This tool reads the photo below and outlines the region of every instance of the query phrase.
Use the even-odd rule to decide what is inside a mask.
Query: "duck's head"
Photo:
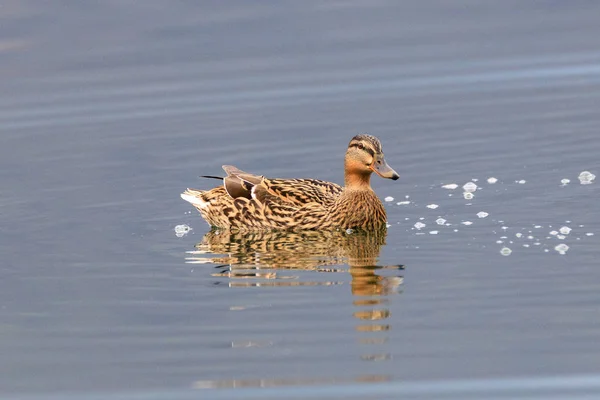
[[[361,134],[352,138],[348,146],[345,158],[345,168],[346,186],[369,185],[370,174],[374,172],[381,177],[396,180],[400,177],[386,162],[382,150],[381,142],[376,137],[365,134]]]

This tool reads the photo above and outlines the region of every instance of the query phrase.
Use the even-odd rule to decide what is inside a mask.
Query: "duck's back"
[[[317,203],[330,208],[343,190],[341,186],[334,183],[315,179],[264,179],[263,184],[268,191],[285,201],[298,206],[302,206],[311,203]]]

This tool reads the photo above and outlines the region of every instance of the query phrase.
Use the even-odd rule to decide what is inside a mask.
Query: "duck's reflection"
[[[353,231],[251,232],[238,232],[214,230],[205,235],[194,251],[190,251],[186,262],[218,264],[218,272],[213,276],[229,278],[227,283],[230,287],[269,286],[307,286],[347,284],[347,275],[341,275],[351,273],[350,286],[353,297],[353,304],[356,309],[353,315],[359,321],[355,328],[358,332],[365,332],[365,337],[360,339],[360,343],[371,346],[385,344],[389,338],[375,335],[371,332],[385,332],[391,329],[389,322],[390,312],[386,306],[389,295],[400,291],[403,280],[401,273],[403,266],[399,265],[377,266],[377,261],[381,248],[385,243],[386,231],[369,232]],[[314,280],[306,280],[306,274],[301,271],[336,273],[339,278],[323,280],[323,274]],[[389,359],[391,355],[384,353],[362,355],[361,359],[369,361],[379,361]],[[223,284],[220,278],[215,284]]]

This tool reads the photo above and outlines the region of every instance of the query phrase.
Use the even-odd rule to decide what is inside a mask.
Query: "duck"
[[[358,134],[351,139],[346,150],[344,165],[345,177],[343,186],[334,183],[316,179],[290,179],[272,178],[245,172],[231,165],[224,165],[225,177],[210,176],[206,175],[201,177],[223,180],[223,184],[210,190],[187,189],[181,194],[181,198],[193,205],[212,228],[247,231],[264,230],[302,230],[345,229],[375,230],[387,227],[387,216],[383,204],[371,187],[370,180],[372,172],[383,178],[395,180],[399,179],[398,173],[388,165],[384,157],[380,139],[368,134]]]

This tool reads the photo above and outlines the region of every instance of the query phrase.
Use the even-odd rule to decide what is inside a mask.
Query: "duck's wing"
[[[228,175],[224,180],[224,186],[231,197],[236,198],[243,197],[249,199],[255,198],[259,203],[263,199],[269,199],[270,203],[280,203],[275,197],[286,203],[301,206],[311,203],[317,203],[329,206],[342,191],[342,187],[334,183],[315,179],[271,179],[245,172],[231,165],[224,165],[223,168]],[[262,193],[258,198],[252,194],[258,191]],[[271,197],[265,197],[265,190]]]
[[[242,198],[252,199],[252,188],[257,185],[260,185],[264,178],[263,176],[256,175],[245,172],[231,165],[223,165],[222,167],[227,174],[227,176],[223,179],[225,188],[228,194],[233,198],[237,198],[244,197]]]
[[[334,183],[313,179],[269,179],[265,178],[262,184],[266,187],[268,191],[284,200],[285,201],[298,206],[302,206],[312,203],[317,203],[326,206],[332,205],[335,200],[343,190],[342,187]]]

